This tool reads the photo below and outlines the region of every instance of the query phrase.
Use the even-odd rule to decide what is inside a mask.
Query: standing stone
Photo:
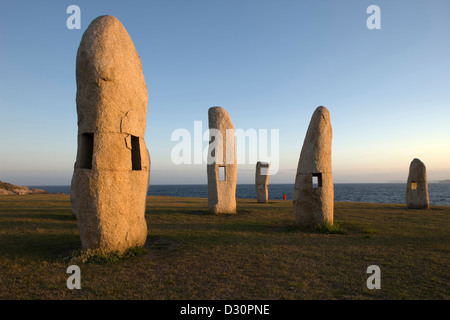
[[[234,127],[230,118],[226,110],[220,107],[211,107],[208,111],[208,115],[210,134],[210,139],[207,168],[208,186],[208,203],[209,211],[214,214],[227,213],[236,213],[236,190],[237,172],[234,131]]]
[[[429,209],[429,199],[427,181],[426,168],[423,162],[416,158],[414,158],[410,165],[406,191],[406,199],[407,207],[411,209]]]
[[[118,251],[122,253],[131,247],[144,245],[147,235],[147,227],[145,219],[146,197],[149,183],[150,159],[144,139],[147,110],[147,90],[140,60],[132,40],[119,20],[112,16],[102,16],[95,19],[89,26],[83,35],[77,54],[76,64],[78,132],[78,148],[71,188],[71,205],[78,224],[83,250],[101,248],[107,251]]]
[[[315,111],[311,119],[305,138],[299,159],[293,194],[293,205],[296,223],[301,226],[309,227],[323,224],[326,222],[333,224],[334,209],[334,190],[332,176],[331,151],[332,141],[332,130],[329,111],[324,107],[320,106]]]
[[[269,172],[269,167],[270,167],[269,163],[263,162],[257,162],[256,166],[255,181],[255,186],[257,201],[259,203],[267,203],[268,201],[268,194]]]

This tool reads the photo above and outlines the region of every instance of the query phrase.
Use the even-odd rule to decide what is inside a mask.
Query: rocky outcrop
[[[213,107],[208,110],[208,114],[210,134],[210,139],[207,168],[208,186],[208,203],[209,211],[214,214],[227,213],[236,213],[236,190],[237,172],[235,146],[234,129],[231,119],[226,110],[220,107]]]
[[[299,160],[293,195],[293,205],[295,218],[297,225],[308,227],[322,224],[326,222],[332,224],[334,215],[334,189],[332,175],[331,151],[332,143],[332,130],[329,111],[324,107],[320,106],[315,111],[311,119],[304,141]]]
[[[269,163],[259,161],[256,165],[255,180],[255,186],[257,201],[259,203],[267,203],[268,201],[268,194],[269,172],[269,167],[270,167]]]
[[[12,184],[0,181],[0,195],[14,195],[35,194],[48,194],[48,192],[44,190],[35,188],[29,188],[25,186],[14,185]]]
[[[407,182],[406,195],[406,199],[407,207],[411,209],[429,209],[429,200],[427,178],[426,172],[426,168],[423,162],[416,158],[410,163],[409,173]]]
[[[147,90],[140,60],[132,40],[119,20],[111,16],[102,16],[95,19],[85,31],[78,49],[76,65],[78,132],[78,148],[71,188],[71,200],[72,210],[77,219],[83,249],[92,249],[101,248],[105,250],[122,252],[131,247],[144,245],[147,235],[147,228],[145,219],[146,197],[149,183],[150,159],[144,139],[147,110]]]

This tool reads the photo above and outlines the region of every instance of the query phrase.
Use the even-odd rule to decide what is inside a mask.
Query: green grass
[[[142,255],[148,251],[143,247],[133,247],[135,248],[130,248],[124,253],[120,255],[119,251],[108,252],[101,248],[97,249],[89,249],[85,250],[81,249],[74,251],[71,256],[66,258],[66,261],[71,264],[84,264],[88,263],[101,264],[105,264],[117,262],[120,260]]]
[[[127,254],[82,251],[76,222],[73,218],[68,195],[25,195],[21,196],[0,196],[0,299],[276,299],[449,299],[450,206],[432,206],[430,210],[408,210],[404,204],[335,203],[335,224],[309,230],[298,228],[295,224],[291,202],[279,200],[259,205],[255,200],[237,199],[238,213],[234,215],[210,215],[207,209],[207,199],[195,198],[148,197],[146,217],[149,233],[145,247],[132,249]],[[77,264],[81,270],[81,290],[70,290],[66,288],[67,266]],[[381,290],[370,290],[366,288],[367,268],[371,265],[378,265],[381,270]]]
[[[316,226],[316,229],[320,232],[327,234],[347,234],[346,228],[342,226],[339,222],[335,222],[332,224],[329,222],[325,222],[324,224]]]

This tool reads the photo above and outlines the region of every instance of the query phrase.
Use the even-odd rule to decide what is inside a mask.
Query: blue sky
[[[103,14],[115,15],[127,29],[141,58],[149,95],[146,141],[152,159],[151,184],[206,183],[206,164],[174,165],[170,157],[172,148],[177,144],[169,139],[174,129],[183,128],[193,131],[194,121],[203,121],[203,130],[207,130],[207,111],[210,106],[222,106],[228,111],[236,129],[278,129],[280,137],[279,172],[270,179],[270,183],[293,183],[299,155],[311,116],[317,106],[323,105],[329,109],[333,128],[333,176],[336,183],[406,181],[409,165],[413,158],[419,158],[426,164],[429,181],[450,179],[450,25],[448,21],[450,2],[445,0],[413,1],[350,0],[344,1],[255,0],[83,1],[1,1],[0,10],[0,180],[25,185],[70,185],[75,160],[77,135],[75,65],[76,53],[83,33],[93,19]],[[368,30],[366,8],[373,3],[381,8],[381,30]],[[66,8],[73,4],[81,8],[81,30],[68,30]],[[238,167],[238,183],[252,183],[254,179],[254,164]]]

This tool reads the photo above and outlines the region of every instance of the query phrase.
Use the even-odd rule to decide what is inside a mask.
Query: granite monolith
[[[268,201],[268,194],[269,174],[269,170],[270,164],[266,162],[264,162],[258,161],[256,165],[255,180],[255,187],[257,202],[260,203],[267,203]]]
[[[147,88],[142,70],[141,60],[129,35],[119,20],[112,16],[100,16],[91,23],[83,35],[78,49],[76,61],[76,73],[77,93],[76,98],[78,122],[78,147],[71,187],[71,204],[73,213],[76,217],[83,249],[103,249],[107,251],[118,251],[122,253],[129,248],[144,245],[148,232],[145,218],[146,198],[150,175],[150,158],[144,139],[147,111]]]
[[[331,159],[332,139],[332,130],[329,111],[325,107],[321,106],[314,111],[304,141],[298,164],[293,195],[293,206],[296,223],[301,226],[306,227],[321,225],[325,223],[333,224],[334,208],[334,189],[332,175],[332,163]]]
[[[406,199],[407,207],[411,209],[429,209],[429,200],[427,178],[426,172],[426,168],[424,164],[420,159],[414,158],[410,164],[406,192]]]
[[[209,211],[214,214],[227,213],[236,213],[236,190],[237,172],[234,131],[234,127],[230,117],[226,110],[221,107],[212,107],[208,109],[208,114],[210,137],[210,141],[208,153],[207,173],[208,185],[208,203]]]

